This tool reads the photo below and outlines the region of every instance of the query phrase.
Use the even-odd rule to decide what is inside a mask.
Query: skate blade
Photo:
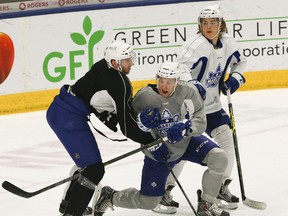
[[[166,206],[159,204],[151,211],[158,213],[167,214],[175,214],[177,212],[177,208],[175,207],[170,206]]]

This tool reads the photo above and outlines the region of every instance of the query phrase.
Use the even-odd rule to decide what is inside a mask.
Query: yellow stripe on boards
[[[57,94],[59,93],[59,89],[54,89],[52,90],[47,90],[31,92],[22,93],[16,94],[4,95],[0,96],[0,115],[16,113],[30,112],[33,111],[43,110],[47,109],[49,105]]]
[[[257,90],[261,89],[282,88],[288,88],[288,70],[279,70],[275,71],[266,71],[248,72],[244,73],[245,78],[247,82],[238,90]]]
[[[52,101],[54,97],[59,93],[59,89],[54,89],[52,90],[47,90],[15,94],[5,95],[0,96],[0,115],[28,112],[42,110],[46,110]],[[249,72],[245,72],[244,75],[246,79],[246,83],[238,90],[254,90],[276,88],[288,88],[288,70],[279,70],[275,71],[265,71]],[[133,91],[134,95],[141,87],[145,86],[149,83],[156,83],[155,80],[143,80],[139,81],[132,81]]]

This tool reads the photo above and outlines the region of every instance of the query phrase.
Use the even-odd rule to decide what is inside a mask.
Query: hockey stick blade
[[[2,187],[8,191],[18,196],[25,198],[30,198],[43,192],[51,189],[57,186],[61,185],[65,183],[73,180],[79,177],[80,174],[76,174],[76,175],[71,176],[65,179],[59,181],[43,188],[39,190],[32,192],[28,192],[7,181],[5,181],[2,183]]]
[[[25,198],[29,198],[37,194],[27,192],[18,187],[11,183],[7,181],[5,181],[2,183],[2,187],[8,191],[12,193],[22,197]]]
[[[252,200],[247,198],[246,197],[243,201],[243,205],[244,204],[249,207],[252,208],[261,210],[265,210],[267,206],[266,203]]]

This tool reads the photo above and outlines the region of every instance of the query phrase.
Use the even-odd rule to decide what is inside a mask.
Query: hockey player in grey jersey
[[[206,132],[226,153],[228,157],[228,164],[220,191],[218,197],[219,206],[228,209],[236,209],[238,206],[239,198],[231,193],[228,187],[232,180],[231,175],[235,161],[235,157],[232,133],[230,127],[231,122],[229,117],[222,107],[220,96],[221,91],[225,96],[228,88],[232,95],[246,81],[243,76],[243,72],[246,65],[246,60],[236,42],[232,37],[228,35],[225,21],[223,18],[223,12],[218,5],[210,5],[201,10],[198,18],[199,32],[195,35],[187,39],[177,52],[177,60],[180,64],[188,69],[187,73],[183,73],[180,79],[183,80],[195,82],[202,85],[206,91],[205,110],[207,121],[207,127]],[[153,211],[170,214],[171,212],[175,213],[179,204],[171,199],[169,194],[175,183],[174,178],[170,175],[167,182],[167,192],[161,202],[164,206],[159,206]],[[181,172],[184,162],[177,164],[173,170],[178,176]],[[226,74],[230,69],[230,74],[227,80],[225,81]],[[165,206],[170,207],[165,212]]]
[[[103,215],[108,208],[114,206],[131,209],[143,209],[150,210],[154,209],[161,200],[165,192],[165,184],[169,171],[168,167],[172,168],[182,160],[193,162],[208,167],[203,175],[202,182],[202,186],[203,194],[199,193],[198,198],[199,202],[197,211],[199,216],[229,216],[229,212],[219,209],[215,203],[223,178],[223,174],[227,167],[227,157],[225,152],[209,139],[201,134],[205,131],[206,125],[206,119],[204,111],[203,101],[195,86],[190,84],[179,84],[178,81],[182,71],[178,63],[168,62],[164,62],[159,68],[156,75],[157,81],[157,85],[149,85],[139,90],[132,103],[135,110],[138,114],[138,126],[144,131],[150,132],[154,135],[155,139],[162,137],[164,142],[145,151],[145,157],[142,172],[141,190],[130,188],[123,190],[117,191],[108,186],[104,187],[95,195],[96,199],[94,203],[94,216],[98,216]],[[164,141],[167,137],[169,141]]]

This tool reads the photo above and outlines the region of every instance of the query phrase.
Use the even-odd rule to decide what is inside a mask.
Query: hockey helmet
[[[174,93],[181,75],[184,70],[180,65],[179,63],[175,62],[166,61],[160,65],[156,74],[157,87],[158,89],[160,88],[160,84],[159,80],[160,78],[164,78],[175,79],[174,89],[171,92],[169,96],[170,96]]]
[[[200,19],[205,18],[218,18],[220,23],[221,21],[222,23],[223,16],[223,12],[220,7],[219,5],[215,4],[216,5],[212,5],[208,6],[201,10],[201,11],[198,18],[198,23],[200,26]]]
[[[104,57],[110,67],[112,67],[111,61],[114,60],[120,65],[121,60],[131,58],[131,59],[134,65],[136,57],[136,54],[132,47],[128,44],[123,41],[116,41],[118,40],[114,41],[107,46],[106,49],[104,53]]]
[[[166,61],[162,63],[158,69],[157,73],[156,74],[156,79],[159,79],[160,77],[169,78],[174,78],[178,81],[180,77],[180,76],[183,71],[179,64],[180,63],[174,62]]]

